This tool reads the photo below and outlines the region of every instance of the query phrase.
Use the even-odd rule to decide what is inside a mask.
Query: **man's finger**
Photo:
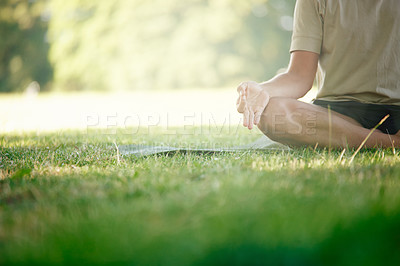
[[[254,122],[254,113],[250,108],[249,113],[249,118],[248,129],[252,130],[251,129],[253,128]]]
[[[261,111],[256,111],[258,112],[255,112],[254,124],[257,125],[261,122],[260,121],[262,113]]]
[[[239,113],[243,113],[244,111],[245,105],[246,107],[246,102],[242,101],[239,97],[238,102],[236,105],[236,108]]]
[[[239,93],[243,90],[245,89],[246,85],[246,84],[247,83],[243,82],[242,83],[241,82],[237,88],[237,92]]]
[[[237,110],[239,113],[243,113],[244,111],[245,105],[246,107],[246,101],[244,100],[239,96],[237,100],[236,105]]]
[[[238,86],[237,90],[240,96],[239,97],[243,98],[241,99],[246,99],[247,93],[247,82],[243,82]]]
[[[243,126],[248,127],[249,121],[249,111],[247,107],[245,107],[243,114]]]

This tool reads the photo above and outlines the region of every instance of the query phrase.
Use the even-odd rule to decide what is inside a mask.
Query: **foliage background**
[[[0,92],[5,92],[20,91],[33,81],[39,82],[44,89],[48,89],[47,85],[52,78],[53,73],[53,69],[49,62],[48,57],[49,44],[45,39],[46,33],[48,28],[49,22],[43,19],[43,15],[46,9],[46,1],[12,0],[0,0]]]
[[[264,80],[275,74],[278,69],[286,66],[288,62],[292,17],[295,0],[252,0],[246,1],[224,0],[117,0],[109,1],[69,0],[2,0],[0,6],[0,92],[22,91],[33,81],[37,81],[43,90],[146,90],[232,86],[244,79]]]

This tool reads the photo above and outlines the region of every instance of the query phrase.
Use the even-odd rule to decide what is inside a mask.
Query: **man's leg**
[[[370,129],[363,128],[360,124],[351,118],[319,106],[298,101],[294,99],[286,98],[271,98],[267,106],[262,115],[258,128],[271,139],[285,144],[297,146],[309,145],[314,146],[318,143],[319,146],[336,148],[343,147],[357,148],[367,136],[370,132]],[[368,139],[364,146],[369,148],[378,147],[388,148],[392,146],[394,142],[395,147],[400,147],[400,134],[394,135],[385,134],[376,129]]]

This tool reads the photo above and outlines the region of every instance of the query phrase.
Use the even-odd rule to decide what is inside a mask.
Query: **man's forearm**
[[[291,53],[291,58],[287,72],[276,76],[272,79],[261,84],[261,87],[265,89],[268,93],[270,97],[279,97],[292,98],[297,99],[303,97],[312,87],[315,76],[317,70],[319,55],[316,53],[304,51],[295,51]]]
[[[312,88],[312,83],[308,82],[300,76],[289,72],[280,74],[269,80],[260,84],[263,89],[267,91],[267,92],[271,98],[275,97],[279,97],[292,98],[297,99],[302,97]]]

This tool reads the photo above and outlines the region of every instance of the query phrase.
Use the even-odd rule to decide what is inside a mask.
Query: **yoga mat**
[[[138,157],[149,156],[149,155],[182,152],[190,152],[202,154],[214,153],[233,152],[241,152],[249,150],[291,150],[288,146],[275,142],[264,135],[252,143],[246,145],[223,148],[181,148],[166,146],[157,146],[135,145],[122,145],[118,146],[119,153],[122,155],[130,155]]]

